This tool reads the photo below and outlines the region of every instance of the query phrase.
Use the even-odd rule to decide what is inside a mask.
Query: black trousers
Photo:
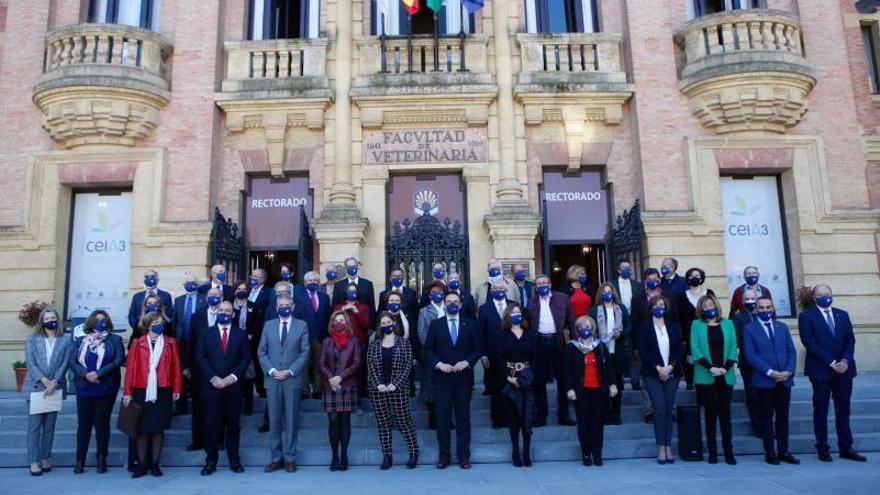
[[[720,423],[722,439],[722,447],[725,452],[732,452],[731,402],[733,387],[724,382],[720,383],[716,382],[710,385],[696,385],[698,400],[704,408],[705,416],[706,446],[710,453],[717,453],[716,425]]]
[[[789,412],[791,388],[778,383],[772,388],[762,388],[757,390],[760,415],[762,419],[763,427],[762,435],[765,454],[777,453],[781,454],[788,453],[789,427]],[[776,444],[776,449],[774,452],[774,439]]]
[[[759,411],[757,393],[757,389],[752,386],[752,375],[753,371],[750,366],[740,366],[740,371],[742,375],[745,397],[745,402],[752,427],[758,436],[762,436],[762,420]],[[741,352],[741,358],[739,362],[742,363],[745,358]]]
[[[506,364],[495,360],[490,360],[490,367],[484,370],[484,381],[487,389],[491,390],[490,397],[490,418],[493,427],[505,425],[507,417],[505,410],[507,404],[504,400],[502,393],[503,386],[507,371]]]
[[[221,440],[225,435],[225,443],[228,459],[230,463],[240,462],[239,452],[240,438],[240,420],[242,409],[242,385],[236,384],[220,390],[215,389],[210,383],[204,382],[203,387],[203,397],[205,417],[206,462],[217,463],[219,447]],[[207,391],[208,386],[213,390]]]
[[[536,420],[546,420],[549,411],[546,387],[547,383],[551,378],[555,378],[557,391],[557,398],[558,414],[560,419],[569,418],[568,407],[568,402],[563,381],[563,351],[558,346],[555,336],[547,337],[539,336],[537,339],[534,363],[535,367],[534,371],[535,379],[533,387],[535,398],[535,412]]]
[[[579,442],[583,456],[591,456],[595,458],[601,458],[604,441],[604,420],[608,405],[607,391],[603,393],[602,389],[590,389],[579,387],[575,390],[577,399],[574,403],[574,407],[577,419],[577,429]]]
[[[624,356],[620,353],[616,352],[610,355],[612,364],[610,370],[614,384],[617,386],[618,394],[613,398],[608,401],[608,412],[612,418],[620,420],[621,416],[621,412],[624,382],[624,374],[618,363],[618,360],[623,360]],[[621,343],[616,344],[621,347]],[[620,351],[623,352],[622,347]]]
[[[182,376],[182,387],[179,400],[175,404],[175,410],[184,413],[188,412],[188,400],[193,396],[192,391],[193,385],[198,383],[189,378]]]
[[[97,456],[107,456],[110,436],[110,421],[113,407],[115,402],[116,394],[112,393],[104,396],[92,397],[83,396],[78,394],[76,398],[77,408],[77,445],[76,460],[84,462],[86,458],[89,444],[91,439],[91,430],[95,429]]]
[[[451,419],[454,412],[456,425],[456,452],[459,460],[470,457],[470,446],[471,436],[470,415],[471,387],[448,387],[433,385],[437,419],[437,439],[440,458],[451,458]]]
[[[850,424],[850,405],[853,379],[835,373],[829,380],[819,380],[810,378],[813,388],[813,415],[814,431],[817,449],[824,450],[828,448],[827,441],[827,421],[829,402],[833,396],[835,416],[835,423],[838,442],[838,446],[841,452],[852,450],[853,440]]]
[[[191,392],[192,398],[191,411],[191,433],[193,445],[200,448],[205,446],[205,419],[204,406],[202,394],[201,377],[191,369]]]

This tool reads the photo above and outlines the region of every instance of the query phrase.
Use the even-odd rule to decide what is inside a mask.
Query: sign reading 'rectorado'
[[[424,129],[368,131],[364,133],[364,162],[368,165],[385,165],[419,163],[481,163],[486,161],[486,136],[482,129],[460,128],[458,129]]]

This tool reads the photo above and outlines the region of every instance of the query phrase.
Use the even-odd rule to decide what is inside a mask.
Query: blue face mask
[[[751,313],[755,310],[756,306],[756,301],[752,301],[754,302],[744,302],[744,306],[747,311]]]
[[[750,275],[745,277],[745,278],[747,285],[752,286],[756,285],[758,283],[759,277],[756,275]]]
[[[757,314],[760,319],[765,322],[769,322],[771,320],[773,312],[771,311],[758,311]]]
[[[357,276],[358,272],[358,267],[356,266],[348,266],[346,269],[346,274],[347,272],[348,276],[353,277]]]
[[[330,281],[335,280],[336,280],[338,275],[336,271],[327,271],[325,275],[326,279]]]
[[[393,277],[392,279],[391,277],[391,282],[392,286],[397,287],[399,287],[403,285],[403,281],[404,281],[402,277]]]
[[[394,327],[396,327],[393,324],[389,325],[384,325],[380,327],[383,334],[388,335],[394,332]]]
[[[107,322],[103,319],[98,319],[100,320],[95,320],[94,329],[95,331],[102,332],[106,330],[107,326]]]
[[[49,321],[44,323],[43,326],[45,329],[55,331],[53,330],[57,330],[59,324],[57,320],[52,320],[54,321]]]
[[[517,281],[522,281],[526,280],[526,274],[525,270],[517,270],[514,275],[514,279]]]
[[[285,318],[289,317],[292,313],[292,308],[289,306],[285,306],[277,309],[278,315],[283,318]]]
[[[288,271],[282,271],[281,274],[281,279],[285,281],[289,281],[291,278],[292,274]]]
[[[461,283],[458,279],[448,280],[448,285],[449,289],[453,290],[457,290],[461,287]]]
[[[609,292],[603,292],[602,297],[603,301],[606,302],[612,302],[614,298],[614,297],[613,293]]]
[[[199,288],[198,284],[194,282],[188,282],[184,284],[184,288],[187,293],[191,293],[195,291]]]
[[[460,309],[458,303],[447,303],[446,308],[446,313],[450,315],[457,315]]]
[[[670,270],[669,268],[665,266],[661,266],[660,271],[663,276],[664,277],[668,276],[669,272],[670,274]]]
[[[435,279],[440,279],[444,278],[446,274],[444,269],[436,269],[433,271],[433,275]]]
[[[648,289],[655,290],[660,287],[660,281],[655,279],[650,279],[646,281],[646,285]]]
[[[578,283],[583,287],[584,286],[587,284],[587,279],[586,275],[579,275],[577,279]]]
[[[542,296],[547,296],[550,292],[550,286],[548,285],[540,285],[542,286],[537,286],[536,290],[539,295]]]
[[[388,310],[395,313],[399,311],[401,307],[401,303],[397,302],[389,302],[388,305]]]
[[[308,290],[314,292],[318,290],[319,288],[319,284],[314,282],[313,282],[306,284],[307,291]]]
[[[833,297],[829,295],[827,296],[822,296],[816,297],[816,302],[820,307],[825,308],[829,307],[832,305],[833,301]]]
[[[226,325],[230,324],[232,321],[233,317],[231,314],[225,313],[218,313],[217,318],[217,322],[221,324]]]
[[[432,292],[431,295],[431,300],[436,304],[438,304],[443,301],[443,294],[439,292]]]
[[[512,313],[510,316],[510,320],[511,324],[516,325],[521,325],[523,321],[523,315],[520,313]]]
[[[501,275],[501,270],[497,268],[492,268],[488,270],[488,273],[489,277],[497,277]]]
[[[358,295],[357,292],[350,291],[346,293],[346,299],[349,301],[353,301],[357,300]]]
[[[244,299],[248,297],[248,292],[244,290],[238,290],[240,291],[236,291],[235,296],[236,298],[240,299]]]
[[[147,287],[152,288],[156,287],[158,281],[157,281],[156,277],[150,276],[148,276],[144,278],[144,285]]]
[[[584,340],[592,340],[592,334],[591,329],[587,328],[579,328],[578,333],[579,337]]]
[[[164,330],[164,324],[162,323],[154,323],[150,328],[151,332],[152,332],[159,335],[163,334]]]
[[[159,311],[159,305],[154,303],[151,303],[146,305],[146,312],[155,312]]]
[[[217,281],[221,283],[225,283],[226,279],[226,273],[224,272],[218,272],[216,276]]]
[[[623,279],[627,279],[631,278],[632,274],[632,269],[627,267],[628,268],[625,268],[621,269],[620,274]]]
[[[211,296],[207,297],[207,303],[211,306],[217,306],[221,301],[221,297],[219,296]]]
[[[657,307],[652,308],[651,312],[654,317],[659,318],[663,318],[666,312],[666,309],[662,307],[657,306]]]
[[[492,293],[493,298],[498,301],[504,300],[506,297],[506,291],[502,290],[493,290]]]
[[[210,283],[206,284],[199,285],[198,289],[198,293],[203,294],[207,294],[211,287]]]
[[[248,283],[250,287],[255,287],[257,286],[259,282],[257,278],[252,276],[251,276],[249,277],[248,278]]]
[[[709,321],[713,320],[718,316],[718,312],[716,308],[710,308],[712,309],[707,309],[703,310],[702,314],[704,319]]]

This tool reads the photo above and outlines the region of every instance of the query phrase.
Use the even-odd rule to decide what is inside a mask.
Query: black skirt
[[[133,395],[133,401],[143,407],[139,432],[144,434],[157,433],[161,433],[170,428],[171,424],[173,409],[173,392],[171,387],[162,387],[157,389],[157,402],[145,403],[145,399],[146,389],[136,388]]]

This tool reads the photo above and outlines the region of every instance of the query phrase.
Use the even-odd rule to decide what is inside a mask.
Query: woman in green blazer
[[[737,363],[738,351],[735,328],[731,320],[721,318],[722,310],[714,296],[706,294],[698,302],[696,308],[696,318],[692,323],[690,335],[690,346],[695,368],[694,380],[696,385],[698,404],[705,408],[705,426],[709,456],[708,461],[712,464],[717,463],[716,422],[720,423],[725,462],[732,465],[736,463],[732,447],[731,400],[736,377],[734,368]]]

